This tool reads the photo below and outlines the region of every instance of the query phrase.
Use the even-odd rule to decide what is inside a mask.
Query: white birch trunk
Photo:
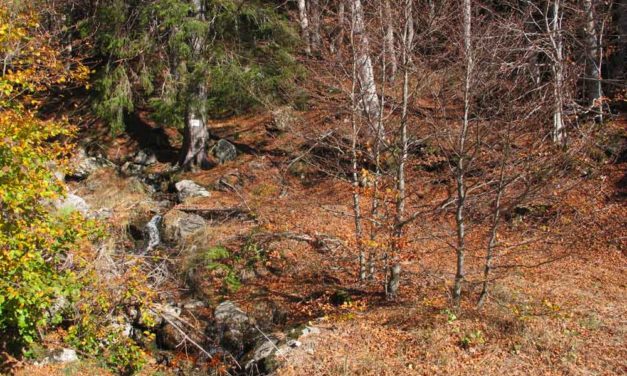
[[[383,10],[384,19],[386,30],[385,34],[384,39],[385,46],[388,54],[389,60],[390,72],[388,76],[389,81],[392,82],[394,81],[398,67],[397,55],[395,46],[394,33],[394,21],[392,15],[391,5],[389,0],[385,0]]]
[[[586,18],[585,32],[586,32],[587,55],[585,84],[586,94],[591,106],[595,106],[600,98],[603,96],[601,82],[601,64],[600,43],[595,14],[592,0],[583,0],[583,5]]]
[[[320,26],[321,22],[321,9],[319,4],[319,0],[309,0],[309,13],[311,17],[310,37],[311,47],[312,52],[316,52],[320,50],[321,42]]]
[[[301,29],[301,36],[305,44],[305,50],[307,54],[311,54],[311,41],[310,36],[309,23],[306,4],[305,0],[298,0],[299,18],[300,25]]]
[[[563,48],[561,24],[562,20],[562,14],[560,6],[560,0],[554,0],[553,7],[553,17],[549,34],[553,48],[554,55],[552,58],[552,67],[554,78],[554,105],[553,128],[553,142],[564,145],[565,141],[564,107],[564,101],[563,97],[564,89],[564,63]]]
[[[370,124],[375,126],[378,134],[383,138],[383,131],[377,124],[380,108],[373,68],[369,52],[369,42],[365,27],[364,17],[364,13],[361,0],[352,0],[351,6],[352,15],[354,47],[356,50],[356,55],[357,73],[360,86],[360,99],[364,112],[367,116]]]

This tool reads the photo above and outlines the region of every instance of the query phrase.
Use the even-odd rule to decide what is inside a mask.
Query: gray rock
[[[47,356],[40,362],[36,365],[42,365],[58,363],[67,363],[74,362],[79,360],[77,354],[75,350],[66,348],[61,348],[63,349],[58,349],[50,351],[48,356]]]
[[[124,319],[120,319],[118,320],[121,322],[112,324],[111,327],[115,328],[121,335],[128,338],[132,337],[135,331],[135,328],[130,324],[132,323],[127,322],[126,323]]]
[[[135,155],[133,159],[134,163],[139,165],[148,166],[157,163],[157,159],[155,154],[153,151],[149,150],[139,150]]]
[[[72,159],[72,165],[74,166],[74,170],[70,173],[69,173],[67,177],[78,180],[82,180],[86,178],[91,174],[97,170],[110,164],[104,158],[92,157],[88,156],[84,148],[79,148],[76,152]]]
[[[275,357],[277,350],[277,346],[279,342],[277,339],[271,337],[268,339],[264,338],[259,344],[244,357],[243,361],[245,370],[254,370],[262,374],[266,374],[271,372],[278,367]]]
[[[183,304],[183,308],[187,310],[192,311],[202,308],[204,308],[207,306],[205,302],[199,301],[191,301]]]
[[[162,304],[156,303],[155,305],[154,303],[154,308],[160,315],[164,315],[172,319],[179,318],[183,310],[179,307],[171,304]]]
[[[231,301],[225,301],[217,306],[214,312],[214,316],[216,323],[220,325],[224,324],[234,328],[239,328],[243,325],[248,324],[249,318],[247,314],[238,307]]]
[[[125,176],[136,176],[141,175],[144,169],[144,167],[145,166],[128,161],[127,162],[123,164],[120,170]]]
[[[301,338],[310,335],[315,335],[320,334],[320,329],[316,327],[308,326],[306,326],[302,331],[300,337],[298,338]]]
[[[188,213],[174,209],[166,213],[163,217],[163,239],[170,242],[178,242],[190,240],[195,235],[205,229],[206,225],[206,221],[201,216],[192,213]]]
[[[194,197],[209,197],[210,193],[206,189],[201,186],[190,180],[183,180],[176,183],[175,187],[178,194],[178,198],[181,203],[188,199]]]
[[[256,333],[254,320],[251,320],[245,312],[244,312],[231,301],[226,301],[217,306],[214,312],[214,326],[209,330],[211,335],[219,339],[220,345],[236,357],[243,355],[245,349],[250,347],[254,343],[254,339],[258,333]]]
[[[85,215],[87,215],[91,207],[86,203],[84,199],[72,193],[68,193],[66,196],[53,202],[54,207],[58,210],[62,210],[77,211]]]
[[[237,156],[237,150],[235,146],[231,143],[224,139],[220,139],[217,143],[213,148],[212,151],[214,155],[219,161],[221,164],[227,161],[234,160]]]
[[[295,113],[293,109],[289,106],[284,106],[277,109],[272,112],[272,122],[267,129],[274,131],[284,132],[290,130],[298,120],[298,118]]]

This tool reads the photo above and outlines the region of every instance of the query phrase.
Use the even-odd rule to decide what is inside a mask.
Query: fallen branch
[[[261,243],[269,243],[278,240],[285,239],[306,242],[313,248],[324,252],[333,251],[345,244],[339,239],[330,235],[324,234],[318,234],[312,235],[289,232],[281,232],[279,233],[262,233],[254,234],[253,237]]]

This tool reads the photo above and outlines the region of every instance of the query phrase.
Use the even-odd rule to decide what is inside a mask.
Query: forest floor
[[[325,123],[337,121],[315,111],[302,114],[299,128],[280,134],[268,133],[269,115],[258,115],[233,119],[210,126],[214,135],[234,142],[240,153],[237,159],[205,171],[184,173],[179,179],[190,179],[205,187],[215,187],[220,179],[226,179],[235,189],[211,191],[211,199],[196,204],[246,209],[252,217],[216,219],[204,235],[212,244],[240,250],[256,234],[287,234],[299,237],[283,236],[263,244],[267,255],[263,265],[269,272],[245,282],[237,291],[218,297],[219,281],[198,277],[203,296],[217,301],[228,298],[250,312],[260,299],[273,300],[288,312],[288,325],[310,323],[321,330],[303,339],[301,346],[280,358],[282,365],[277,375],[466,375],[618,375],[627,373],[627,232],[626,161],[605,164],[591,177],[574,179],[554,194],[550,210],[562,214],[546,223],[552,230],[545,235],[552,240],[513,254],[507,263],[521,266],[498,273],[488,302],[480,310],[474,306],[479,290],[482,249],[478,245],[470,254],[467,292],[460,311],[451,310],[450,291],[454,267],[454,252],[440,237],[452,228],[449,220],[427,213],[407,228],[407,243],[400,256],[403,275],[398,298],[387,302],[382,293],[383,278],[380,272],[371,280],[361,284],[358,280],[351,205],[351,184],[329,172],[336,168],[320,158],[330,151],[317,145]],[[415,190],[409,203],[409,211],[446,198],[448,188],[440,183],[438,173],[412,168],[408,186]],[[144,138],[125,135],[104,141],[106,155],[114,162],[120,162],[134,151],[145,146],[136,141]],[[106,374],[102,368],[90,364],[77,367],[69,365],[25,368],[18,375],[89,374]],[[539,219],[523,218],[504,227],[502,236],[519,243],[546,236],[530,230],[526,222]],[[164,168],[176,154],[177,134],[166,134],[158,168]],[[351,296],[344,304],[334,305],[330,300],[339,290]],[[302,239],[331,239],[330,248]],[[142,374],[170,373],[150,365]],[[370,249],[379,261],[383,251],[375,244]],[[627,131],[627,123],[619,120],[613,126]]]

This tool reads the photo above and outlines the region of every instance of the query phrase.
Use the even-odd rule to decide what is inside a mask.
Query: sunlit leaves
[[[0,313],[0,332],[7,336],[5,342],[17,349],[37,339],[43,327],[60,322],[60,312],[51,312],[59,299],[76,297],[80,286],[76,276],[68,266],[68,254],[88,235],[87,223],[76,213],[61,215],[50,210],[49,203],[63,193],[64,185],[53,173],[64,170],[71,145],[67,142],[75,132],[66,119],[42,119],[38,111],[43,99],[49,95],[51,89],[84,82],[89,74],[89,69],[63,56],[60,50],[39,23],[40,10],[35,3],[28,3],[8,1],[0,4],[0,58],[4,68],[0,75]]]

